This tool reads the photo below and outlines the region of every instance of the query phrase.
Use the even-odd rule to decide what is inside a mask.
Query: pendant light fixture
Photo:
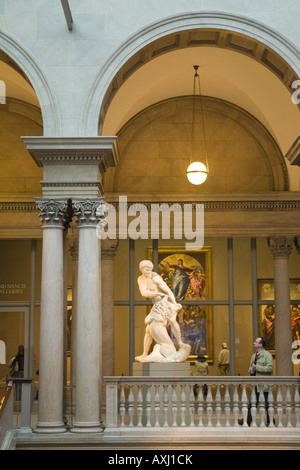
[[[201,99],[201,92],[200,77],[198,73],[199,65],[194,65],[193,97],[192,120],[191,153],[190,160],[190,164],[187,170],[187,177],[190,182],[195,185],[199,185],[205,182],[208,174],[208,167],[206,147],[206,141],[204,121],[204,116],[202,104]],[[194,160],[195,139],[196,115],[196,85],[198,85],[199,98],[199,102],[201,113],[202,129],[204,146],[204,154],[201,160],[205,159],[205,165],[203,162]]]

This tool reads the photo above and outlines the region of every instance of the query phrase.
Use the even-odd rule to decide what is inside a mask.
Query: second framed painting
[[[158,249],[158,266],[157,271],[174,293],[177,302],[182,304],[182,309],[179,311],[177,319],[180,326],[182,341],[191,345],[191,354],[188,361],[194,361],[198,354],[203,354],[209,362],[213,361],[213,330],[212,307],[205,305],[205,300],[212,299],[211,260],[211,247],[204,247],[200,250],[191,251],[180,247],[162,247]],[[148,248],[147,258],[152,260],[152,248]],[[171,337],[175,341],[170,330]]]
[[[259,299],[266,301],[266,305],[260,305],[258,322],[259,324],[259,334],[266,339],[266,349],[275,354],[275,304],[268,301],[273,301],[275,297],[274,288],[274,279],[258,279],[258,287]],[[290,307],[291,313],[292,341],[300,339],[300,279],[290,279],[290,301],[297,301],[297,303],[293,302]]]

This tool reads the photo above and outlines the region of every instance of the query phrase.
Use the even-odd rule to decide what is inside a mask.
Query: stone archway
[[[55,95],[53,93],[46,77],[34,60],[26,50],[12,38],[3,32],[0,32],[0,51],[4,51],[5,56],[11,58],[14,69],[23,75],[33,88],[37,96],[41,110],[43,119],[43,131],[45,136],[50,135],[61,135],[61,119],[59,110]]]
[[[196,12],[170,17],[148,26],[131,37],[109,59],[101,70],[91,88],[81,121],[81,127],[83,135],[101,135],[101,123],[112,99],[119,88],[136,70],[153,58],[181,47],[190,47],[202,45],[207,45],[226,48],[246,55],[266,66],[273,73],[289,88],[294,80],[300,75],[299,60],[299,51],[285,38],[276,32],[254,20],[238,16],[215,12]]]

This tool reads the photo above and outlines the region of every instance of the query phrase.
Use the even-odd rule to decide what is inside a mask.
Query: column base
[[[64,424],[65,423],[48,423],[44,422],[46,423],[37,423],[36,427],[34,431],[36,433],[52,434],[57,433],[62,433],[66,432],[66,428]]]
[[[100,422],[96,422],[98,423],[74,423],[74,425],[70,430],[71,432],[76,433],[101,433],[104,431],[104,427],[102,426]]]

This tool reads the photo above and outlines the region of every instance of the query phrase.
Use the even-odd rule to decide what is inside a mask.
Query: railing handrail
[[[106,388],[106,426],[110,431],[114,428],[130,429],[155,427],[159,432],[169,427],[186,428],[239,427],[241,422],[242,426],[261,427],[274,427],[276,418],[276,427],[281,428],[300,427],[300,377],[286,376],[109,376],[105,376]]]
[[[169,383],[182,384],[182,383],[191,384],[196,382],[205,384],[210,383],[224,385],[248,383],[251,384],[283,384],[300,385],[300,377],[296,376],[173,376],[171,377],[161,376],[104,376],[104,381],[108,384],[122,384],[137,383],[141,384],[158,383],[165,384]]]
[[[31,378],[26,378],[28,377],[23,378],[17,377],[10,377],[6,380],[14,382],[21,384],[24,383],[32,383],[33,379]]]
[[[0,401],[0,419],[4,411],[5,407],[6,404],[9,398],[10,394],[12,391],[12,386],[11,384],[10,386],[8,381],[5,389],[4,394],[1,400]]]

